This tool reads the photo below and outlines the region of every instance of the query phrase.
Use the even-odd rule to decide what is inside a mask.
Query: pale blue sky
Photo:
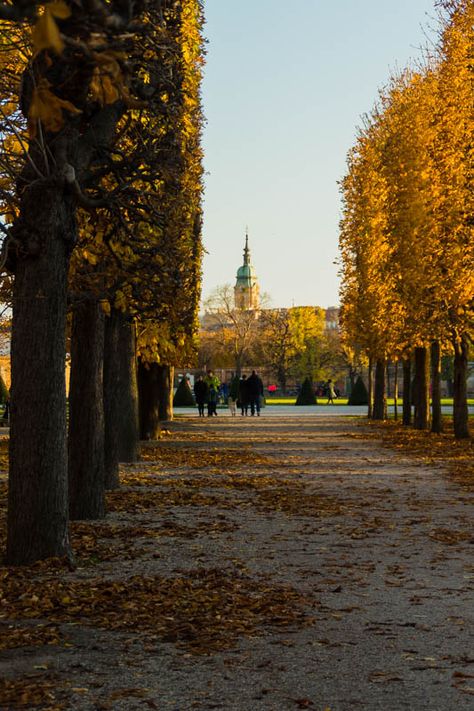
[[[402,69],[411,58],[416,59],[436,26],[434,0],[292,0],[205,0],[207,55],[203,93],[204,110],[207,118],[204,140],[206,177],[204,243],[207,253],[204,262],[203,299],[216,286],[235,281],[235,272],[242,262],[245,228],[248,224],[251,255],[263,291],[269,292],[274,307],[315,304],[324,307],[338,304],[337,251],[340,204],[337,181],[344,175],[347,150],[351,147],[362,114],[371,110],[379,88],[386,83],[391,70]]]

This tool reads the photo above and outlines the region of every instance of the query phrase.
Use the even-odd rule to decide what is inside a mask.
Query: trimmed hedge
[[[349,397],[348,401],[348,405],[368,405],[368,392],[364,382],[360,376],[359,376]]]
[[[308,377],[304,380],[302,385],[296,401],[295,405],[299,406],[316,405],[317,403],[317,399],[314,391],[312,379]]]
[[[173,407],[194,407],[196,403],[188,380],[186,377],[183,377],[180,382],[177,389],[173,399]]]

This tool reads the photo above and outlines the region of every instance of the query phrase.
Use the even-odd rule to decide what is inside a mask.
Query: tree
[[[215,289],[204,304],[206,327],[207,332],[212,334],[212,340],[216,347],[221,353],[228,354],[236,373],[240,375],[243,367],[249,363],[257,341],[260,313],[256,311],[242,308],[236,308],[234,300],[234,293],[230,284],[226,284]],[[261,308],[265,307],[265,295],[261,300]]]
[[[321,351],[320,345],[324,327],[324,312],[319,307],[293,307],[289,309],[270,309],[263,311],[260,320],[260,326],[261,334],[260,339],[263,361],[264,365],[269,369],[279,382],[283,392],[286,392],[287,381],[290,375],[303,376],[309,372],[313,373],[318,371],[318,356]]]

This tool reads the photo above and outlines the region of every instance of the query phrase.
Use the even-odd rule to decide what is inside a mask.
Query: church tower
[[[251,264],[250,259],[250,251],[248,245],[248,231],[247,229],[244,252],[244,264],[238,269],[237,274],[236,283],[234,289],[234,300],[236,309],[253,310],[257,311],[259,308],[259,287],[257,277],[254,268]]]

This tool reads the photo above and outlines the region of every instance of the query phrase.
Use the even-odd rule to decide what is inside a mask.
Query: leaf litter
[[[49,561],[24,569],[0,569],[0,628],[4,651],[71,646],[68,631],[78,626],[124,634],[141,641],[148,651],[169,643],[185,657],[209,657],[238,647],[242,639],[268,635],[273,630],[297,631],[321,625],[326,618],[339,625],[348,615],[361,614],[361,606],[321,604],[319,591],[342,596],[347,585],[357,585],[361,591],[367,588],[366,576],[375,573],[376,565],[368,560],[341,570],[329,549],[325,570],[317,571],[322,583],[304,587],[278,583],[271,575],[252,572],[244,561],[230,555],[225,567],[176,568],[172,574],[127,574],[126,564],[160,557],[160,542],[169,539],[200,540],[204,537],[225,537],[239,532],[241,512],[254,511],[258,516],[280,514],[294,520],[307,535],[323,536],[322,518],[332,521],[328,534],[344,536],[357,544],[390,529],[391,506],[384,505],[394,492],[385,487],[372,487],[370,500],[355,483],[330,493],[306,478],[309,459],[302,456],[267,456],[249,448],[215,447],[212,436],[194,438],[198,448],[188,446],[193,438],[144,446],[141,463],[122,468],[122,489],[108,494],[109,519],[99,522],[72,522],[71,535],[79,569],[69,570],[62,561]],[[75,707],[68,702],[72,694],[88,695],[89,689],[71,685],[39,666],[35,673],[5,679],[0,686],[0,708],[42,708],[51,711]],[[429,524],[428,518],[412,516],[405,535],[422,526],[427,529],[430,541],[445,546],[470,543],[467,530]],[[425,463],[435,461],[422,438],[399,437],[395,429],[382,429],[384,444]],[[97,701],[95,708],[114,709],[118,698],[139,697],[150,708],[158,707],[145,689],[126,687],[110,692],[107,700]],[[470,488],[468,453],[460,446],[450,461],[463,470],[463,476],[454,482],[469,494]],[[398,683],[402,680],[395,670],[374,669],[368,676],[369,683],[378,685]],[[473,693],[469,672],[452,672],[452,686],[464,696]],[[386,566],[386,587],[408,584],[403,566]],[[320,707],[308,696],[293,696],[293,703],[300,708]],[[0,481],[0,514],[4,517],[6,502],[6,484]],[[331,638],[320,640],[321,647],[340,648],[343,643]],[[413,510],[422,510],[430,503],[421,499],[409,501]],[[448,459],[442,446],[434,449],[443,465]],[[363,442],[368,433],[347,433],[348,437]],[[200,513],[187,521],[184,513],[194,508]],[[393,639],[393,623],[383,633]],[[300,569],[310,579],[316,571]],[[381,502],[376,511],[372,505],[377,496]],[[379,622],[373,634],[384,631]],[[371,432],[380,439],[380,429]],[[0,530],[5,541],[4,521]],[[274,535],[275,541],[288,538]],[[416,628],[429,630],[420,623]]]

